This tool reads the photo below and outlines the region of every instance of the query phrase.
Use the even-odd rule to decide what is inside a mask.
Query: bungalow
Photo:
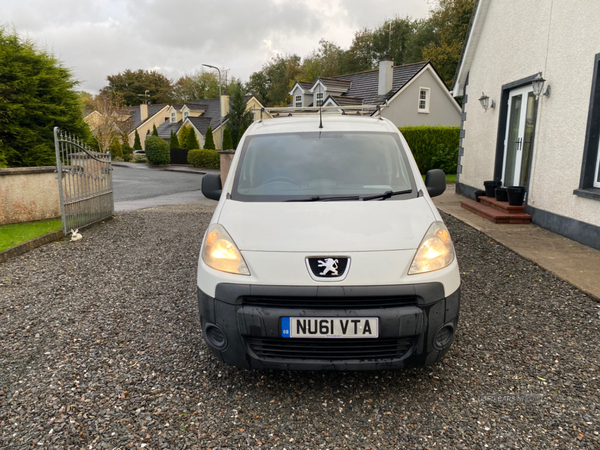
[[[388,118],[397,126],[435,125],[456,126],[460,124],[461,110],[430,62],[423,62],[398,66],[393,66],[392,60],[387,59],[380,61],[379,69],[327,78],[318,78],[312,83],[296,81],[291,89],[292,105],[296,107],[321,106],[339,106],[342,111],[344,106],[365,105],[388,105],[382,112],[382,116]]]
[[[500,181],[507,186],[524,186],[526,190],[525,212],[531,215],[533,223],[600,250],[600,154],[598,150],[600,129],[600,41],[596,38],[597,19],[600,15],[600,1],[562,2],[543,0],[536,2],[479,0],[475,8],[453,87],[453,96],[463,98],[458,173],[456,191],[472,199],[486,180]]]

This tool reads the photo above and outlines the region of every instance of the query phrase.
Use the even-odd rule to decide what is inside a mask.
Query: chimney
[[[228,95],[221,95],[220,101],[221,115],[223,117],[225,117],[229,112],[229,100],[230,96]]]
[[[386,55],[379,65],[379,74],[378,95],[384,95],[389,92],[392,88],[393,80],[393,61]]]
[[[142,122],[148,118],[148,107],[147,103],[143,102],[145,103],[140,104],[140,118]]]

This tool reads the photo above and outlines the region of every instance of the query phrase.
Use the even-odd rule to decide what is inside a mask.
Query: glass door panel
[[[521,95],[515,95],[510,99],[508,132],[508,137],[506,141],[505,148],[504,180],[505,180],[504,184],[507,186],[512,185],[515,174],[515,165],[520,145],[519,128],[521,113]]]

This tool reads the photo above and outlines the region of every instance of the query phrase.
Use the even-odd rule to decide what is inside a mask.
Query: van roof
[[[318,114],[286,117],[280,117],[264,120],[261,122],[255,122],[249,131],[249,134],[264,134],[319,131],[356,131],[379,132],[392,132],[398,130],[390,121],[384,118],[364,116],[334,115],[324,113],[322,117],[323,128],[319,128],[320,119]]]

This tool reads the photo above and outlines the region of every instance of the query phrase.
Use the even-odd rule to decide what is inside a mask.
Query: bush
[[[187,134],[186,138],[185,143],[183,146],[184,148],[192,150],[194,149],[198,149],[201,147],[200,146],[197,139],[195,131],[192,129],[190,129]]]
[[[116,157],[122,157],[123,153],[121,145],[117,137],[114,137],[110,145],[109,150],[114,159]]]
[[[205,139],[204,148],[207,149],[215,150],[214,138],[213,137],[212,127],[210,125],[207,129]]]
[[[138,154],[134,155],[133,156],[133,162],[136,163],[147,163],[148,161],[148,160],[145,156]]]
[[[135,136],[133,149],[136,150],[142,150],[142,148],[139,134],[138,133],[137,128],[135,131]]]
[[[423,174],[432,169],[440,168],[447,174],[455,174],[457,170],[459,140],[460,132],[460,127],[450,127],[440,126],[436,127],[426,126],[400,127],[399,129],[404,136],[414,156],[420,171]]]
[[[169,146],[166,141],[156,136],[151,136],[146,139],[145,144],[145,150],[146,156],[148,160],[151,164],[166,164],[170,163],[170,151]]]
[[[128,153],[124,153],[122,159],[126,162],[130,162],[132,158],[132,155]]]
[[[206,168],[211,169],[220,169],[220,156],[218,152],[214,150],[204,150],[190,150],[188,154],[188,162],[196,167]]]

